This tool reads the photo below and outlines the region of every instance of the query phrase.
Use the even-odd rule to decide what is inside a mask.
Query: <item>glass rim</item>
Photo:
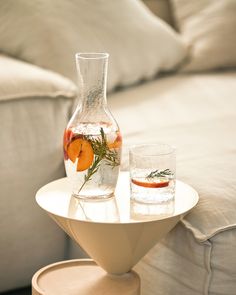
[[[142,144],[138,144],[131,146],[130,145],[129,152],[130,153],[134,154],[132,155],[138,156],[143,158],[148,157],[154,157],[167,156],[173,154],[175,154],[176,150],[176,147],[172,145],[165,143],[160,142],[160,143]],[[157,152],[153,154],[141,154],[137,151],[135,151],[139,148],[143,148],[144,147],[165,147],[169,149],[169,151],[163,152]]]
[[[109,53],[103,52],[79,52],[75,54],[76,59],[82,59],[86,60],[93,59],[105,59],[109,57]]]

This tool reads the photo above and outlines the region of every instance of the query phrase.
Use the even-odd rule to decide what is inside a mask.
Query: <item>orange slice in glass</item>
[[[159,178],[158,180],[154,182],[153,180],[153,182],[149,181],[142,181],[135,179],[131,179],[131,182],[136,185],[139,186],[145,187],[148,188],[160,188],[167,187],[169,184],[169,180],[166,178]]]

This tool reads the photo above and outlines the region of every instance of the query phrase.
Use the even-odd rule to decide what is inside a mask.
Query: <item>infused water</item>
[[[73,127],[73,126],[65,130],[64,137],[64,158],[66,171],[67,175],[71,181],[73,196],[84,199],[98,199],[107,198],[113,196],[117,181],[119,171],[121,151],[122,139],[119,129],[117,126],[103,122],[98,123],[81,123]]]

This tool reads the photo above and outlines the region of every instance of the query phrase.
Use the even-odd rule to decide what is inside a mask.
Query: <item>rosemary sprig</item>
[[[92,165],[88,170],[86,175],[84,177],[84,181],[78,192],[79,193],[87,182],[91,180],[92,176],[97,172],[100,166],[101,159],[96,155],[95,154],[95,159]]]
[[[116,167],[116,166],[120,165],[120,159],[119,159],[117,151],[114,150],[110,150],[108,149],[105,155],[106,163],[107,165],[112,166],[112,168]]]
[[[163,177],[173,176],[173,172],[169,169],[161,170],[156,169],[158,170],[153,171],[149,174],[147,174],[149,175],[145,178],[149,180],[154,178]]]
[[[88,169],[87,173],[84,177],[84,181],[78,192],[79,193],[87,182],[91,180],[93,175],[99,170],[101,163],[102,160],[104,160],[106,165],[111,166],[113,168],[119,165],[120,165],[120,161],[118,153],[114,150],[110,150],[108,146],[106,136],[102,127],[100,130],[101,138],[95,138],[91,136],[87,135],[84,135],[84,138],[89,141],[92,146],[93,151],[95,156],[93,164]]]
[[[101,138],[94,138],[91,136],[85,136],[85,140],[86,138],[90,143],[92,146],[94,154],[98,156],[101,159],[103,159],[105,156],[107,148],[107,144],[105,134],[103,128],[100,128]]]

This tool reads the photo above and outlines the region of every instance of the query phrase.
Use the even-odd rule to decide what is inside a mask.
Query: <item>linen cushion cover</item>
[[[0,72],[1,82],[0,101],[26,98],[35,97],[50,97],[55,98],[61,96],[72,98],[76,96],[77,91],[77,87],[69,80],[56,73],[46,70],[25,62],[5,56],[0,54],[0,66],[1,64]]]
[[[57,72],[75,81],[77,80],[75,68],[74,56],[76,52],[106,52],[110,53],[108,88],[110,90],[117,86],[123,86],[132,84],[144,79],[148,79],[154,76],[160,71],[170,71],[178,65],[185,56],[186,50],[177,33],[168,25],[152,14],[140,0],[121,0],[117,1],[103,0],[88,1],[84,0],[54,0],[50,1],[42,0],[31,1],[25,0],[1,2],[0,19],[0,51],[15,57]]]
[[[76,95],[76,89],[72,82],[59,75],[26,63],[0,55],[0,138],[1,147],[0,160],[0,255],[1,259],[0,268],[0,292],[29,285],[33,274],[42,267],[50,263],[63,260],[66,249],[66,235],[60,229],[37,205],[34,197],[37,190],[43,185],[58,178],[65,176],[63,161],[62,142],[63,131],[71,114],[72,105]]]
[[[234,0],[182,0],[171,0],[176,24],[184,40],[189,47],[189,60],[183,68],[182,71],[201,71],[214,69],[235,67],[236,65],[236,13],[236,1]]]

